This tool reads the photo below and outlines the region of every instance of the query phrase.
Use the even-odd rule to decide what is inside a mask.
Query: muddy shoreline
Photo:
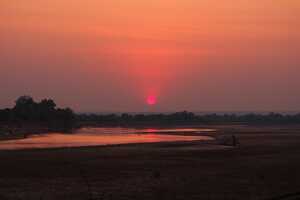
[[[140,144],[122,145],[111,146],[32,150],[0,151],[0,199],[111,199],[225,199],[272,199],[277,197],[293,195],[295,200],[300,187],[300,176],[298,172],[300,168],[300,126],[218,126],[219,134],[226,135],[236,134],[242,144],[235,148],[200,142]]]

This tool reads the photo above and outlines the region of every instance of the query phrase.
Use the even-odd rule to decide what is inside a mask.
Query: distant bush
[[[213,114],[197,115],[190,112],[184,111],[168,114],[132,114],[124,113],[120,115],[112,114],[107,115],[95,114],[78,114],[77,117],[78,121],[85,123],[94,122],[98,124],[108,125],[145,125],[149,124],[162,125],[168,125],[209,124],[249,124],[300,124],[300,114],[292,115],[285,115],[277,113],[261,114],[257,114],[251,113],[242,115],[230,114]]]
[[[67,129],[71,128],[74,124],[76,117],[73,111],[69,108],[64,109],[56,108],[55,102],[51,99],[44,99],[39,102],[35,102],[32,97],[28,96],[20,96],[15,102],[15,106],[11,109],[7,108],[0,111],[0,121],[5,122],[16,122],[20,123],[25,122],[38,122],[47,124],[50,127],[60,129]]]

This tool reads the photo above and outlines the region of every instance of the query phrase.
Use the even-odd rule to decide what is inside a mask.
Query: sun
[[[147,97],[147,104],[151,106],[156,104],[157,102],[156,96],[152,95],[151,95]]]

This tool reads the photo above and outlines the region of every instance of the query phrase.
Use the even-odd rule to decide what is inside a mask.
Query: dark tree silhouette
[[[124,113],[120,115],[111,114],[107,115],[91,114],[78,114],[77,119],[84,124],[112,125],[118,126],[123,125],[187,125],[215,124],[276,124],[300,124],[300,114],[292,115],[284,115],[279,113],[259,114],[252,113],[240,115],[234,114],[213,114],[197,115],[190,112],[185,111],[168,114],[132,114]]]
[[[188,125],[211,124],[224,124],[228,123],[241,124],[300,124],[300,114],[290,115],[285,115],[278,113],[261,114],[251,113],[241,115],[233,114],[211,114],[197,115],[191,112],[186,111],[167,114],[147,114],[143,113],[137,114],[132,114],[124,113],[120,115],[114,114],[76,114],[69,108],[62,109],[56,107],[56,103],[51,99],[44,99],[39,102],[35,102],[33,98],[29,96],[20,96],[15,102],[15,106],[11,109],[6,109],[0,110],[0,122],[5,122],[14,124],[18,126],[26,123],[41,124],[56,130],[65,130],[73,128],[74,126],[89,125],[107,125],[112,126],[143,125]]]
[[[28,96],[20,96],[15,102],[15,106],[13,109],[14,118],[20,120],[33,120],[36,116],[38,113],[35,112],[37,107],[37,105],[34,101],[32,97]]]
[[[56,108],[56,103],[51,99],[44,99],[39,102],[35,102],[33,98],[29,96],[21,96],[15,101],[15,105],[12,109],[8,109],[0,110],[0,121],[13,122],[18,125],[23,124],[29,123],[34,124],[42,124],[45,126],[58,130],[63,129],[63,130],[70,129],[74,126],[75,122],[75,115],[73,111],[69,108],[64,109]]]
[[[45,110],[52,111],[54,110],[56,106],[55,102],[51,99],[43,99],[39,104],[41,108],[43,108]]]
[[[21,107],[31,105],[35,103],[32,97],[25,95],[20,97],[15,101],[16,106],[15,104],[15,107]]]
[[[39,104],[39,119],[42,121],[46,121],[50,120],[54,118],[54,116],[56,109],[55,111],[56,106],[55,102],[51,99],[43,99]]]

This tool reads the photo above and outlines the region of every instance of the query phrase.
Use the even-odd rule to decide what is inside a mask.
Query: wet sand
[[[297,194],[300,190],[300,126],[250,126],[216,126],[219,130],[215,135],[236,135],[241,143],[240,147],[228,147],[219,145],[214,141],[201,141],[143,144],[118,145],[105,147],[88,147],[34,150],[0,151],[0,199],[118,199],[228,199],[294,199],[281,197],[293,197],[297,200]]]

